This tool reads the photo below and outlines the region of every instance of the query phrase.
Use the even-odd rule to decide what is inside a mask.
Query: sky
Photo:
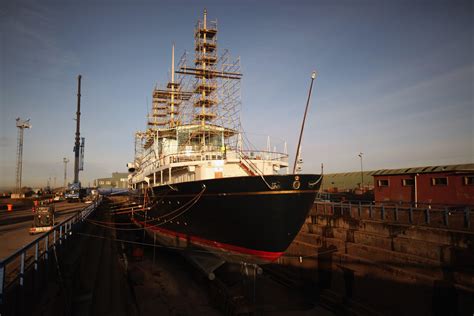
[[[206,7],[209,19],[218,19],[219,47],[229,49],[233,56],[240,56],[243,75],[241,121],[248,138],[264,148],[267,134],[282,152],[282,142],[287,141],[290,158],[294,154],[313,69],[317,74],[302,143],[303,172],[319,172],[323,162],[325,173],[360,170],[359,152],[363,152],[364,170],[464,163],[474,163],[474,51],[474,14],[472,1],[379,1],[375,0],[335,1],[143,1],[138,0],[58,1],[1,0],[0,5],[0,187],[13,186],[15,181],[17,131],[14,118],[31,118],[32,129],[25,131],[23,159],[23,185],[44,186],[49,179],[58,186],[63,182],[63,157],[69,158],[68,181],[72,181],[77,79],[78,74],[82,74],[81,136],[86,138],[84,169],[79,178],[84,185],[92,184],[94,179],[126,170],[126,163],[133,160],[135,131],[144,129],[152,90],[157,82],[165,83],[170,66],[171,46],[175,43],[176,55],[193,50],[193,28]]]

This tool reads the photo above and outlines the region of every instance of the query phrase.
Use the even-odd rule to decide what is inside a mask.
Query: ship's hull
[[[233,177],[181,183],[154,187],[148,191],[147,197],[140,197],[149,200],[150,210],[134,212],[132,221],[136,224],[145,228],[148,233],[155,236],[160,242],[168,246],[179,247],[202,248],[224,258],[228,261],[239,262],[264,263],[273,261],[280,257],[293,240],[303,224],[312,206],[321,181],[319,175],[272,175],[263,177],[257,176]]]

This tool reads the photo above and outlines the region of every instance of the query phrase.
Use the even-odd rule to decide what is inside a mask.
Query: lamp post
[[[65,157],[63,158],[64,168],[64,189],[66,189],[67,183],[67,164],[69,161],[70,160]]]
[[[363,176],[363,153],[361,152],[357,155],[360,157],[361,173],[361,182],[360,189],[364,188],[363,187],[363,179],[364,181]]]

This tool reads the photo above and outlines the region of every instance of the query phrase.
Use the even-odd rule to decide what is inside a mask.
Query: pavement
[[[0,260],[2,260],[10,255],[25,245],[38,238],[41,234],[31,235],[29,233],[29,229],[32,225],[33,217],[32,208],[33,204],[33,200],[10,200],[2,199],[0,203]],[[68,203],[65,201],[55,203],[56,210],[55,215],[55,222],[58,223],[74,215],[79,210],[87,206],[85,203]],[[5,205],[8,203],[13,203],[13,211],[7,211]]]

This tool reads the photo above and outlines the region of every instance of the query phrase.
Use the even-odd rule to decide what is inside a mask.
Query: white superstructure
[[[283,168],[288,168],[288,154],[268,151],[244,151],[238,142],[236,147],[231,147],[225,140],[231,137],[241,137],[235,131],[216,126],[208,125],[204,126],[198,125],[182,125],[166,130],[159,130],[152,135],[148,134],[149,140],[149,145],[145,147],[140,156],[136,157],[135,162],[128,164],[129,170],[133,172],[130,176],[130,184],[133,189],[140,189],[143,185],[156,186],[190,181],[229,177],[280,174]],[[211,134],[213,137],[204,137]]]
[[[130,173],[129,182],[132,189],[183,182],[227,177],[269,175],[285,172],[280,169],[288,168],[288,155],[284,153],[271,152],[269,147],[266,151],[252,151],[243,149],[239,114],[240,104],[240,60],[232,60],[227,50],[218,55],[217,38],[217,21],[207,21],[207,14],[205,10],[203,20],[197,22],[194,34],[194,58],[188,63],[186,53],[178,62],[178,70],[175,72],[174,49],[173,45],[170,81],[162,89],[154,88],[152,110],[148,118],[148,126],[145,132],[136,132],[135,137],[135,161],[128,164]]]

